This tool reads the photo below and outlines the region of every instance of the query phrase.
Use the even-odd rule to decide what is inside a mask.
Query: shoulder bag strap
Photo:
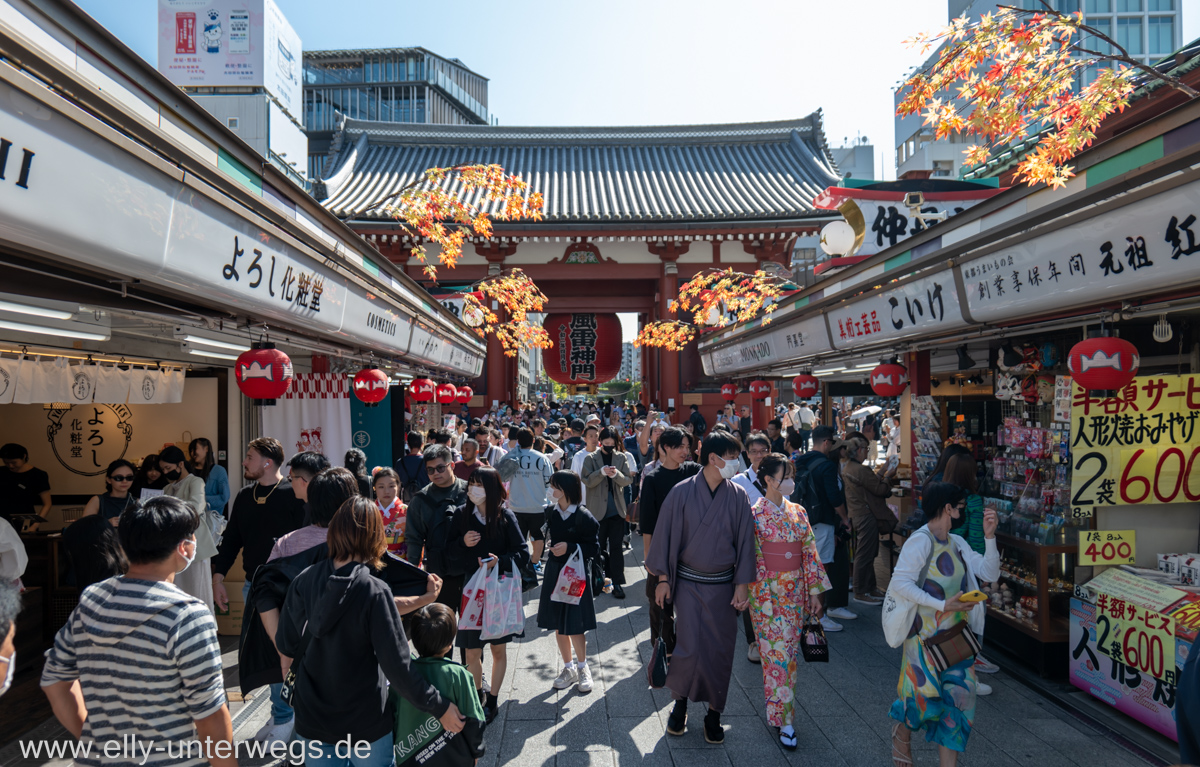
[[[923,588],[925,582],[927,578],[928,569],[932,561],[936,546],[936,542],[932,534],[927,529],[919,529],[917,533],[923,533],[930,540],[930,550],[925,562],[924,566],[920,573],[917,583],[918,588]]]

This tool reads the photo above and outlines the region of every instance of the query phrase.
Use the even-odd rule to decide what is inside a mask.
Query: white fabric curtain
[[[334,374],[303,374],[295,376],[288,392],[273,406],[262,406],[262,435],[279,439],[288,458],[298,452],[311,451],[323,453],[334,467],[342,465],[344,455],[352,446],[352,424],[349,394],[349,381],[345,376]]]

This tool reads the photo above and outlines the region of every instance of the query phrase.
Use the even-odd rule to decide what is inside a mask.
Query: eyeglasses
[[[290,473],[288,477],[289,481],[294,482],[299,481],[307,483],[311,481],[311,478],[301,475],[297,475]]]
[[[134,481],[134,475],[114,475],[109,478],[113,481],[118,482],[130,482]]]
[[[769,451],[765,449],[752,449],[748,451],[748,454],[752,456],[763,456],[767,455]]]
[[[427,465],[426,469],[428,474],[439,474],[449,468],[448,464],[442,463],[444,464],[432,465]]]

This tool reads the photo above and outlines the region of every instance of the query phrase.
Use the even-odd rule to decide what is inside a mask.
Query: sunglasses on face
[[[427,465],[427,473],[432,475],[433,474],[438,474],[442,472],[448,468],[448,464],[444,464],[432,465]]]
[[[114,475],[109,478],[113,481],[118,482],[131,482],[135,479],[133,475]]]

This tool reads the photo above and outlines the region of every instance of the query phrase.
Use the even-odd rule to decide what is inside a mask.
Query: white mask
[[[736,459],[724,459],[725,461],[724,466],[719,471],[722,478],[727,480],[731,479],[738,474],[739,468]]]
[[[555,488],[549,488],[548,492],[548,496],[552,502],[557,503],[561,497],[561,491]]]
[[[11,687],[15,672],[15,661],[16,655],[15,650],[7,659],[7,669],[5,679],[0,684],[0,696],[4,695]],[[1,655],[0,660],[5,660]]]
[[[789,478],[782,481],[779,486],[779,489],[782,495],[786,497],[790,496],[794,492],[795,486],[794,478]]]
[[[470,486],[467,493],[469,499],[477,506],[483,506],[486,499],[486,491],[480,486]]]
[[[185,553],[181,555],[185,558],[185,563],[184,567],[177,571],[176,574],[182,573],[188,569],[195,560],[196,542],[194,538],[189,541],[193,546],[193,552],[191,556],[189,556]]]

